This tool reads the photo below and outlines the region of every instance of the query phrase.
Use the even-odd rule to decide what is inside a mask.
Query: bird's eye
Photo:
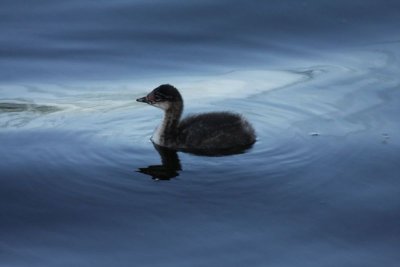
[[[163,95],[157,92],[154,94],[155,101],[158,102],[163,100],[164,99]]]

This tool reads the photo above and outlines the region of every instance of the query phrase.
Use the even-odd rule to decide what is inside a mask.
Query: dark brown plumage
[[[163,122],[157,129],[153,135],[152,140],[157,145],[174,149],[191,151],[204,152],[221,151],[226,150],[228,151],[237,149],[250,147],[256,140],[255,131],[249,122],[241,115],[229,112],[217,112],[205,113],[189,116],[180,121],[183,110],[183,100],[178,90],[170,85],[166,84],[158,87],[146,96],[136,100],[161,108],[165,111]]]

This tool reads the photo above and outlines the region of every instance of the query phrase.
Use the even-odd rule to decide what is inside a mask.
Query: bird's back
[[[180,148],[187,149],[207,150],[214,149],[226,149],[251,145],[255,142],[255,133],[253,128],[248,121],[238,114],[227,112],[213,112],[211,113],[205,113],[186,117],[186,118],[181,121],[178,127],[178,143]]]

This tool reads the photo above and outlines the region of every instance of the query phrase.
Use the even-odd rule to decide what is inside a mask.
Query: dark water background
[[[0,0],[0,266],[340,266],[399,266],[400,228],[400,90],[400,1],[142,1],[43,1]],[[161,83],[172,83],[180,89],[186,100],[186,113],[216,110],[232,110],[243,113],[253,124],[258,134],[258,142],[244,154],[221,157],[207,157],[180,153],[169,159],[181,166],[172,170],[172,180],[161,181],[138,171],[151,166],[159,171],[161,158],[148,139],[161,117],[160,111],[133,101]]]

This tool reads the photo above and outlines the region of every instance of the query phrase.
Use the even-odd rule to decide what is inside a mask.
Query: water
[[[112,1],[12,1],[2,0],[0,4],[0,156],[0,266],[332,266],[398,266],[400,239],[400,153],[400,145],[398,116],[400,109],[399,47],[400,5],[397,1],[269,1],[264,3],[244,1]],[[198,156],[186,153],[159,153],[148,140],[161,118],[161,111],[134,101],[166,81],[180,89],[185,101],[185,114],[214,110],[232,110],[243,113],[253,124],[258,134],[257,144],[243,154],[218,157]]]

